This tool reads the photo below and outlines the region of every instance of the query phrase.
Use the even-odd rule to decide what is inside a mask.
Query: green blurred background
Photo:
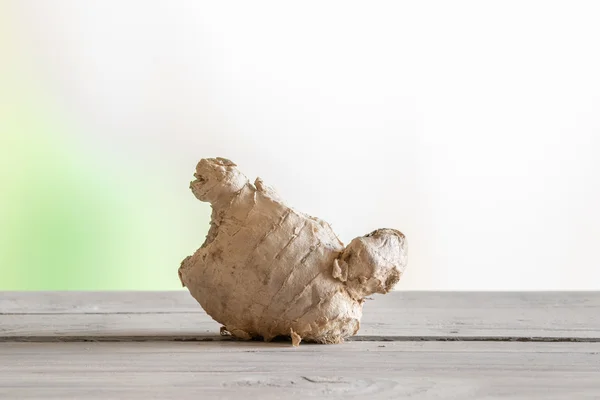
[[[137,164],[127,159],[127,154],[110,153],[82,138],[82,127],[72,113],[68,112],[51,89],[44,84],[44,77],[23,43],[15,13],[9,2],[0,3],[0,290],[49,290],[172,289],[181,288],[176,274],[179,262],[201,244],[208,225],[209,207],[194,200],[187,187],[194,165],[190,163],[187,176],[181,175],[176,180],[164,165],[157,171],[142,160]]]
[[[527,1],[512,5],[445,1],[340,4],[320,1],[301,7],[274,1],[245,2],[104,0],[0,0],[0,290],[40,290],[179,289],[177,270],[181,260],[200,246],[208,229],[210,206],[194,199],[188,188],[198,158],[222,156],[235,161],[251,180],[259,175],[295,208],[327,220],[343,242],[381,227],[398,228],[408,236],[410,265],[397,289],[409,290],[599,290],[600,284],[598,241],[600,234],[600,52],[600,28],[596,3],[543,3]]]

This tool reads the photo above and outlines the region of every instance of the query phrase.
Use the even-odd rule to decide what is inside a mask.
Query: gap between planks
[[[367,301],[359,334],[347,341],[405,341],[583,342],[590,343],[600,342],[600,292],[393,292],[385,296],[376,296],[373,301]],[[232,339],[217,334],[219,325],[203,312],[193,298],[185,291],[167,292],[0,292],[0,342],[155,342],[179,341],[206,342]]]
[[[18,342],[23,343],[55,343],[78,342],[192,342],[222,342],[226,341],[248,343],[263,342],[259,338],[247,342],[228,337],[212,336],[150,336],[12,336],[0,337],[0,343]],[[348,342],[520,342],[543,343],[600,343],[600,338],[576,337],[512,337],[490,336],[354,336],[344,340]],[[284,342],[289,340],[281,339],[276,342]]]

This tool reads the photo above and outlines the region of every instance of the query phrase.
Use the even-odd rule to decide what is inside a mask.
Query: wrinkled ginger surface
[[[374,293],[388,293],[399,280],[407,264],[407,243],[404,235],[395,229],[379,229],[353,240],[345,247],[326,222],[294,210],[285,204],[274,191],[258,177],[253,184],[236,168],[236,164],[224,158],[201,159],[196,168],[195,179],[190,186],[195,197],[212,205],[211,223],[205,242],[193,255],[185,258],[179,269],[180,280],[209,315],[218,322],[232,335],[241,339],[261,338],[268,342],[278,336],[290,336],[295,346],[302,341],[325,343],[339,343],[359,330],[364,298]]]

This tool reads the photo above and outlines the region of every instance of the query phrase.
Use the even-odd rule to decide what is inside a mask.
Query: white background
[[[18,3],[20,20],[49,79],[57,82],[65,98],[93,128],[86,133],[115,153],[160,160],[179,176],[190,177],[198,158],[220,156],[234,160],[251,178],[258,175],[281,192],[293,207],[329,221],[345,242],[379,227],[398,227],[409,239],[409,268],[399,288],[473,290],[600,289],[600,2],[492,1],[337,2],[103,1],[57,1],[25,1]]]

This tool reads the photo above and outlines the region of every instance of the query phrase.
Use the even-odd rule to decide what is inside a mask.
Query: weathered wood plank
[[[600,398],[600,344],[591,343],[401,342],[358,342],[339,345],[306,345],[296,348],[280,343],[168,343],[0,343],[0,398],[91,398],[116,398],[143,399],[160,397],[173,398],[248,398],[367,397],[371,399],[413,398],[426,399],[452,398],[471,399],[493,398],[514,399]]]
[[[117,313],[198,312],[200,306],[191,296],[186,289],[177,291],[71,291],[29,292],[14,291],[0,292],[0,314],[25,314],[102,313]]]
[[[451,338],[474,339],[521,339],[525,338],[550,339],[575,339],[600,340],[600,292],[533,292],[529,293],[421,292],[395,292],[367,302],[358,338],[429,339]],[[191,296],[185,291],[165,292],[0,292],[0,341],[13,340],[42,340],[80,337],[123,340],[149,338],[158,340],[202,338],[218,338],[219,325],[204,313]]]
[[[117,313],[196,312],[200,310],[198,303],[191,297],[186,289],[177,291],[104,291],[100,292],[88,291],[27,292],[11,291],[0,292],[0,314],[13,313],[17,314],[64,313]],[[600,308],[600,291],[585,292],[455,292],[402,291],[390,293],[386,295],[376,295],[366,303],[366,307],[376,304],[379,310],[416,309],[507,309],[529,308],[540,309],[563,309],[578,310],[588,308]]]
[[[219,335],[219,324],[198,313],[183,314],[108,314],[96,315],[92,314],[68,315],[10,315],[0,316],[0,341],[69,341],[85,338],[92,340],[116,340],[120,341],[151,340],[228,340]],[[366,318],[355,340],[450,340],[454,338],[458,340],[525,340],[548,341],[556,340],[575,341],[600,341],[599,329],[582,322],[572,328],[565,326],[558,328],[540,324],[536,326],[519,325],[508,321],[503,325],[503,321],[476,321],[469,325],[468,322],[440,321],[432,318],[420,324],[414,322],[405,324],[385,322],[373,322]],[[382,314],[382,321],[388,321]]]

